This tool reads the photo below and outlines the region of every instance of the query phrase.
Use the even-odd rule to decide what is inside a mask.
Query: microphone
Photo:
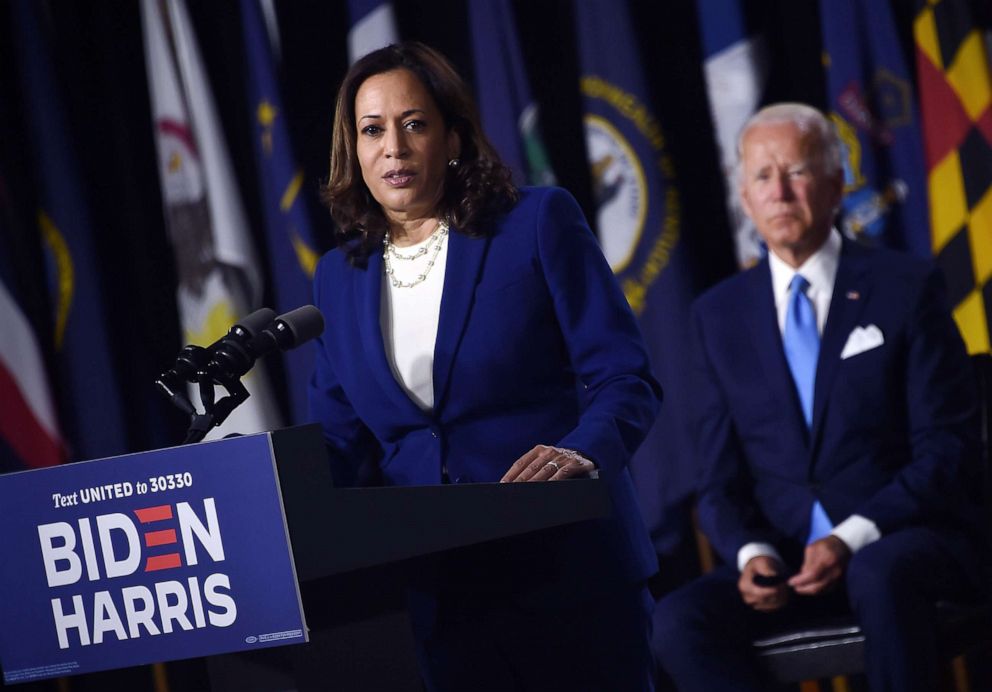
[[[186,345],[177,358],[174,366],[161,374],[155,382],[156,387],[176,406],[189,415],[195,414],[195,409],[184,391],[186,383],[196,382],[198,378],[198,373],[204,370],[208,361],[208,352],[202,347],[194,345]]]
[[[212,374],[217,372],[237,378],[246,373],[253,366],[257,356],[251,350],[250,343],[261,331],[276,320],[276,314],[272,309],[264,307],[251,313],[233,325],[226,335],[207,348],[211,358],[205,369]]]
[[[231,327],[227,334],[209,346],[186,345],[180,353],[173,367],[161,374],[155,383],[161,392],[175,405],[189,415],[195,414],[195,409],[189,401],[184,391],[186,383],[196,383],[206,371],[216,353],[221,352],[223,358],[232,359],[248,357],[244,353],[249,341],[274,320],[276,313],[269,308],[262,308],[251,313]]]
[[[240,342],[252,338],[261,330],[270,324],[276,317],[275,311],[266,307],[262,307],[247,315],[233,325],[227,334],[210,347],[211,350],[228,340],[233,339]]]
[[[261,357],[278,348],[283,351],[295,348],[319,336],[324,331],[324,319],[319,309],[312,305],[305,305],[288,312],[276,318],[251,341],[250,347],[257,357]]]
[[[275,350],[289,350],[317,337],[324,331],[324,321],[321,312],[314,305],[305,305],[277,317],[269,310],[272,315],[262,330],[246,330],[230,340],[223,339],[217,344],[208,367],[208,372],[228,378],[239,378],[248,372],[257,360]],[[252,328],[261,322],[252,321]],[[235,325],[231,331],[232,335],[239,325]]]
[[[155,384],[173,404],[193,418],[184,444],[201,440],[211,428],[220,425],[235,408],[251,395],[239,379],[250,370],[257,359],[277,349],[289,350],[319,336],[324,330],[324,318],[315,306],[306,305],[277,317],[273,310],[265,307],[255,311],[233,325],[226,335],[207,347],[188,345],[183,349],[172,368],[161,375]],[[197,412],[184,391],[184,383],[199,383],[201,401],[204,407],[204,413]],[[228,395],[215,402],[214,384],[224,386]]]

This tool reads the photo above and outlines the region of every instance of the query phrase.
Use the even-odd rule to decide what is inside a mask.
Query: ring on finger
[[[566,457],[568,462],[573,462],[580,466],[589,461],[583,457],[577,452],[573,450],[555,447],[555,450],[562,456]]]
[[[546,463],[545,466],[549,466],[553,467],[554,471],[556,472],[560,470],[560,466],[559,465],[556,461],[552,460]]]

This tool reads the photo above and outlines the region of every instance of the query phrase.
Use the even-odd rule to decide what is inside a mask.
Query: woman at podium
[[[609,489],[613,508],[607,517],[453,552],[419,575],[410,591],[410,607],[421,670],[429,690],[651,690],[649,639],[653,604],[645,584],[658,565],[637,507],[627,464],[657,414],[661,393],[652,375],[635,319],[575,200],[558,188],[517,188],[484,133],[467,87],[444,56],[419,43],[404,43],[377,50],[353,64],[338,92],[328,180],[322,194],[338,227],[337,246],[320,260],[314,280],[315,302],[327,319],[310,392],[312,415],[322,424],[336,485],[363,483],[362,463],[371,449],[378,482],[395,485],[489,482],[544,482],[596,475]]]

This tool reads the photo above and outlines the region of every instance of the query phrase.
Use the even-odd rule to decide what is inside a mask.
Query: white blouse
[[[407,394],[423,411],[430,411],[434,406],[433,365],[449,238],[443,236],[441,247],[424,281],[412,287],[394,287],[384,270],[380,318],[385,350],[393,375]],[[430,252],[413,260],[391,258],[390,263],[396,278],[405,284],[411,283],[428,268],[427,262],[435,253]],[[401,255],[410,256],[431,242],[430,237],[417,244],[396,249]]]

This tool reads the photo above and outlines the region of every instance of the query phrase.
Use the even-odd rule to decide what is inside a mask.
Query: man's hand
[[[773,611],[782,607],[787,603],[789,596],[788,586],[785,581],[773,586],[761,586],[754,582],[755,575],[763,575],[769,577],[780,574],[785,568],[782,564],[770,556],[758,555],[748,561],[741,573],[738,584],[739,590],[745,603],[758,611],[767,612]]]
[[[851,551],[840,538],[830,535],[808,545],[805,550],[804,560],[799,572],[788,580],[788,584],[796,593],[804,595],[815,595],[824,593],[834,588],[843,576],[851,556]]]

